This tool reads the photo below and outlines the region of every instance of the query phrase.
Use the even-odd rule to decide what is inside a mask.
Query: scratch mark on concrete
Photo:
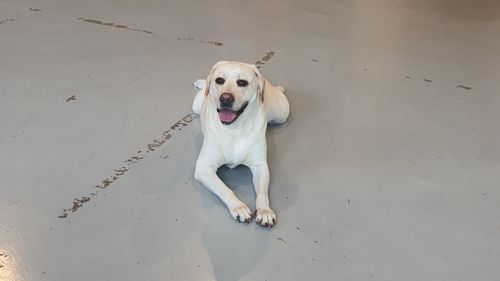
[[[178,37],[177,40],[180,41],[195,41],[200,43],[212,45],[219,46],[223,46],[223,43],[217,41],[213,41],[197,40],[193,37],[181,38],[183,37]]]
[[[466,90],[470,90],[473,88],[471,87],[462,85],[458,85],[457,88],[461,88]]]
[[[8,204],[8,206],[11,206],[16,204],[24,200],[25,199],[20,199],[18,200],[17,200],[13,202]]]
[[[318,60],[311,58],[310,60],[314,61],[315,62],[320,62]]]
[[[263,56],[260,60],[255,62],[255,66],[256,64],[257,68],[259,68],[265,64],[274,56],[275,52],[273,51],[268,51],[270,52],[266,52],[265,56]]]
[[[74,100],[76,101],[76,95],[74,95],[66,99],[66,103],[67,102]]]
[[[290,244],[285,240],[282,238],[279,237],[277,238],[276,239],[283,242],[288,245]]]
[[[88,160],[94,156],[95,156],[95,152],[93,153],[85,159],[81,162],[84,162]]]
[[[425,82],[430,82],[428,83],[434,82],[432,80],[428,79],[424,79]]]
[[[39,12],[43,10],[36,8],[35,8],[29,8],[29,11],[34,11]]]
[[[85,22],[102,25],[112,27],[121,29],[125,29],[133,31],[141,32],[149,34],[153,34],[153,32],[147,30],[132,28],[126,25],[117,24],[110,22],[105,22],[98,20],[93,19],[77,18],[77,20],[85,21]]]
[[[187,126],[194,120],[197,118],[193,113],[189,113],[173,124],[170,128],[163,132],[161,136],[150,143],[146,145],[146,149],[138,150],[136,155],[132,156],[125,160],[123,165],[119,169],[114,169],[110,176],[100,181],[100,183],[92,187],[95,189],[86,196],[73,199],[73,205],[71,208],[63,209],[63,213],[57,217],[59,218],[67,218],[70,213],[74,213],[86,203],[90,201],[92,197],[94,197],[98,195],[100,191],[106,189],[123,175],[127,173],[129,169],[138,164],[145,158],[147,153],[154,151],[164,144],[174,136],[176,132],[180,131]]]

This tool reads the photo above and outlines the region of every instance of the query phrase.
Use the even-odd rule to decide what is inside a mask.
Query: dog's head
[[[236,121],[245,111],[248,106],[255,102],[262,102],[264,86],[264,80],[255,65],[238,62],[228,61],[221,61],[214,65],[207,78],[206,91],[207,98],[212,99],[217,106],[217,110],[220,121],[225,125],[229,125]]]

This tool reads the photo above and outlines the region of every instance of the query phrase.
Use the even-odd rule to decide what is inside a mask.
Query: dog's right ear
[[[205,92],[205,96],[208,96],[210,89],[211,83],[213,79],[213,73],[219,64],[223,63],[227,61],[219,61],[213,66],[206,79],[206,85]]]

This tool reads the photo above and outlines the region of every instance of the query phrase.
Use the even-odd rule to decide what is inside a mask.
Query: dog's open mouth
[[[236,121],[246,108],[249,102],[245,102],[239,110],[235,111],[228,109],[217,109],[220,121],[225,125],[227,125],[231,124]]]

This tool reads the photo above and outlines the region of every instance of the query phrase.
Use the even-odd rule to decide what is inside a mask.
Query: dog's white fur
[[[204,137],[203,144],[195,167],[195,178],[216,195],[225,203],[234,219],[240,222],[249,222],[252,218],[252,213],[245,203],[239,200],[235,195],[219,178],[216,174],[217,169],[224,165],[233,168],[241,164],[249,167],[253,176],[253,182],[256,194],[256,222],[261,225],[272,226],[276,223],[276,213],[270,208],[268,192],[270,178],[267,160],[267,152],[266,133],[267,123],[283,123],[287,121],[289,113],[289,103],[284,93],[284,88],[280,86],[274,86],[262,77],[255,65],[231,61],[221,61],[214,65],[206,80],[198,80],[193,84],[200,90],[196,95],[192,106],[193,112],[200,115],[201,124]],[[239,110],[244,103],[248,101],[248,106],[234,122],[228,125],[222,123],[217,112],[220,107],[219,97],[224,93],[231,93],[234,97],[234,110]],[[248,86],[239,88],[236,81],[240,79],[248,81]],[[225,82],[222,86],[214,82],[217,77],[225,78]]]

